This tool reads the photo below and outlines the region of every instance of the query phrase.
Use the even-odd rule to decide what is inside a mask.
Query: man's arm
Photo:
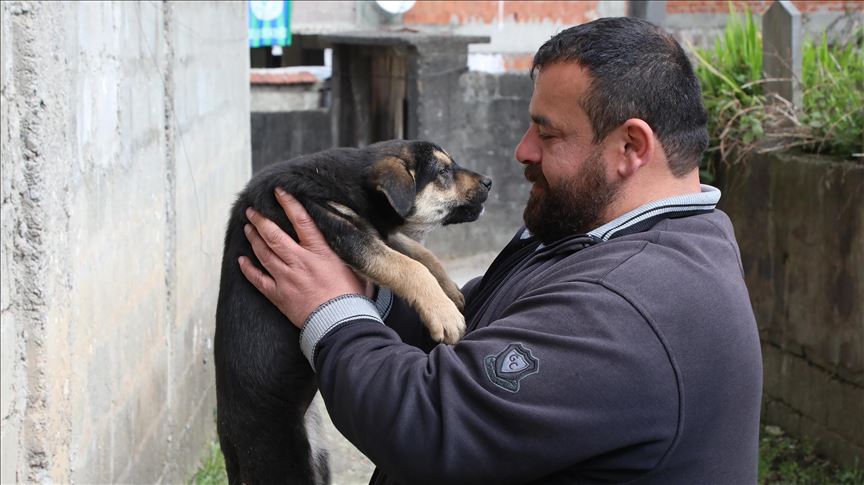
[[[341,432],[388,474],[407,483],[524,482],[579,464],[582,470],[603,469],[604,462],[637,447],[640,460],[627,462],[630,478],[653,468],[672,444],[678,423],[678,390],[676,376],[663,346],[641,314],[621,296],[597,284],[577,281],[549,282],[516,299],[491,326],[474,331],[455,346],[437,345],[428,353],[402,342],[396,331],[383,325],[376,303],[361,296],[362,284],[328,247],[297,201],[280,194],[279,199],[300,236],[298,245],[281,240],[288,237],[273,223],[253,214],[250,219],[257,229],[248,235],[256,255],[272,276],[261,274],[247,263],[240,263],[245,275],[294,322],[305,322],[301,344],[317,370],[319,386],[332,419]]]
[[[513,303],[496,323],[470,333],[455,346],[438,345],[428,354],[402,343],[394,331],[371,318],[338,325],[315,344],[314,361],[321,392],[336,427],[378,466],[388,474],[405,483],[520,482],[534,480],[580,463],[588,470],[632,447],[644,447],[643,462],[632,463],[631,478],[652,469],[669,448],[677,428],[678,396],[674,372],[662,346],[640,314],[621,297],[592,283],[564,282],[538,288]]]

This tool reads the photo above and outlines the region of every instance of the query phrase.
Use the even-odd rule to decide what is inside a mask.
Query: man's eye
[[[548,140],[554,138],[554,136],[552,135],[547,134],[543,133],[539,133],[539,138],[542,140]]]

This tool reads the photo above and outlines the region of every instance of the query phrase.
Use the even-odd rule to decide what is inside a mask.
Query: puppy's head
[[[405,222],[405,226],[416,231],[424,232],[436,226],[473,221],[480,216],[491,185],[491,179],[459,166],[445,150],[430,142],[393,140],[368,146],[377,158],[370,170],[370,185],[378,192],[384,195],[393,209]]]

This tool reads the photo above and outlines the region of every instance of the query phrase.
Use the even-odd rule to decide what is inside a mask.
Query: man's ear
[[[618,176],[626,179],[634,174],[643,166],[650,162],[654,157],[657,147],[653,130],[645,121],[637,118],[631,118],[626,121],[618,128],[620,149],[617,154],[616,172]]]
[[[372,168],[370,180],[370,184],[375,190],[384,194],[392,207],[403,218],[407,217],[410,213],[414,206],[416,191],[415,180],[401,159],[394,157],[386,157],[375,163]]]

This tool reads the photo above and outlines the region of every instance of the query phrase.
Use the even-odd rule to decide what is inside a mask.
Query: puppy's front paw
[[[431,336],[435,341],[450,344],[455,344],[464,335],[466,326],[464,317],[461,312],[453,303],[447,305],[443,305],[437,308],[423,320],[426,324]]]
[[[448,279],[441,286],[445,293],[448,297],[456,306],[460,312],[464,311],[465,301],[464,296],[461,291],[459,287],[452,281]]]

